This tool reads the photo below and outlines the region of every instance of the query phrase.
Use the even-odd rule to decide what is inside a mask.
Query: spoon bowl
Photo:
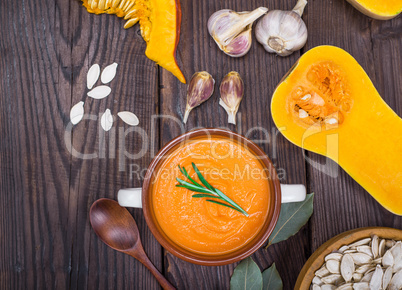
[[[115,250],[125,253],[137,259],[147,267],[159,282],[164,289],[175,289],[155,267],[147,256],[143,248],[140,240],[138,228],[134,219],[128,211],[128,210],[120,206],[116,201],[109,199],[103,198],[94,202],[90,210],[90,222],[97,236],[107,245]]]

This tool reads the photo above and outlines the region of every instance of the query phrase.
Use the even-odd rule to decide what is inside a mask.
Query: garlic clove
[[[244,85],[243,81],[238,73],[234,71],[227,74],[223,79],[220,86],[220,94],[221,96],[219,104],[225,109],[228,115],[228,122],[232,124],[236,124],[236,116],[239,106],[244,94]]]
[[[250,24],[247,29],[234,38],[228,45],[223,48],[224,53],[225,53],[230,56],[235,57],[241,57],[245,55],[250,50],[252,42],[251,28],[251,24]]]
[[[281,56],[287,56],[300,49],[304,46],[307,40],[307,28],[301,17],[302,14],[307,2],[306,0],[299,0],[292,11],[286,11],[274,10],[269,12],[257,23],[255,31],[257,40],[259,42],[264,46],[265,50],[271,53],[275,53]]]
[[[247,53],[251,46],[252,38],[246,33],[237,39],[244,31],[250,30],[251,34],[251,27],[254,21],[260,17],[268,11],[268,9],[264,7],[260,7],[250,12],[242,12],[238,13],[232,10],[224,9],[216,12],[212,14],[208,21],[208,31],[220,49],[230,56],[239,57]]]
[[[187,103],[185,113],[183,120],[183,123],[186,123],[190,112],[194,108],[198,106],[202,103],[209,99],[213,95],[215,81],[209,73],[205,71],[197,72],[192,76],[189,84],[187,92]]]

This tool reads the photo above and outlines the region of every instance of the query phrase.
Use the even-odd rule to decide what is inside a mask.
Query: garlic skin
[[[193,108],[197,107],[202,103],[209,99],[213,95],[215,81],[209,73],[205,71],[197,72],[192,76],[189,84],[187,92],[187,102],[185,114],[182,122],[186,124],[189,114]]]
[[[245,55],[250,50],[252,42],[252,38],[251,34],[253,22],[266,13],[268,9],[264,7],[260,7],[250,12],[247,11],[238,13],[232,10],[227,9],[219,10],[211,15],[208,21],[208,29],[209,33],[222,51],[226,54],[233,57],[240,57]]]
[[[305,6],[306,6],[307,2],[306,0],[299,0],[292,11],[287,11],[273,10],[269,12],[257,23],[255,31],[257,40],[259,42],[264,46],[265,50],[271,53],[275,53],[281,56],[287,56],[300,49],[304,46],[307,40],[307,28],[301,17]]]
[[[226,111],[228,115],[228,122],[232,124],[236,124],[236,116],[239,106],[244,94],[244,85],[243,81],[238,73],[234,71],[231,71],[224,77],[221,83],[220,88],[220,93],[221,97],[219,103]]]

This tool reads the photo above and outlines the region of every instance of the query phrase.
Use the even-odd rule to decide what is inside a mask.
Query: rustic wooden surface
[[[255,41],[248,55],[239,59],[230,58],[219,51],[206,29],[207,18],[215,11],[226,7],[240,11],[267,5],[271,9],[291,9],[296,0],[269,0],[182,1],[182,32],[177,54],[179,64],[188,80],[195,71],[208,70],[218,83],[228,71],[235,70],[242,74],[246,87],[245,97],[240,107],[241,121],[237,126],[227,125],[225,111],[218,106],[218,92],[204,106],[194,109],[185,128],[175,119],[182,120],[185,105],[186,85],[181,84],[168,72],[158,67],[144,56],[145,46],[137,26],[123,31],[123,21],[113,16],[88,14],[77,0],[32,1],[22,0],[0,0],[0,22],[2,29],[0,43],[0,289],[158,289],[159,285],[146,268],[132,258],[112,250],[100,242],[90,227],[88,213],[90,205],[100,197],[116,198],[118,188],[141,186],[141,177],[130,173],[130,169],[145,169],[158,149],[178,134],[196,127],[226,127],[254,139],[266,151],[278,168],[287,172],[282,182],[307,184],[309,192],[316,192],[314,214],[308,224],[295,236],[286,241],[258,251],[252,256],[262,270],[275,262],[286,288],[291,290],[305,261],[319,245],[335,235],[347,230],[365,226],[387,226],[402,229],[402,219],[386,211],[339,167],[334,166],[335,179],[320,172],[305,161],[302,150],[291,144],[276,132],[270,113],[270,98],[277,83],[301,54],[310,48],[324,44],[336,45],[349,51],[367,72],[384,100],[401,116],[402,112],[402,60],[402,17],[389,21],[377,21],[364,16],[342,0],[324,1],[310,0],[303,17],[309,29],[309,37],[306,47],[289,57],[281,58],[267,53]],[[149,231],[140,209],[131,210],[138,225],[145,250],[157,268],[179,289],[227,289],[235,265],[220,267],[204,267],[190,264],[180,260],[163,250]],[[119,63],[118,74],[111,84],[112,95],[102,101],[86,99],[86,72],[94,62],[104,67],[113,62]],[[120,120],[108,134],[103,133],[96,120],[107,107],[115,114],[122,110],[131,110],[139,116],[141,125],[131,132]],[[88,118],[70,130],[69,113],[71,106],[84,99]],[[328,162],[325,158],[306,152],[307,157],[321,163]],[[89,154],[85,160],[78,154]],[[71,149],[70,143],[76,151],[73,155]],[[163,118],[151,117],[162,114]]]

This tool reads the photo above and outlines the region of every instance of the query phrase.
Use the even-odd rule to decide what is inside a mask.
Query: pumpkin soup
[[[218,255],[235,251],[250,242],[260,231],[267,217],[269,209],[269,172],[251,151],[237,142],[225,138],[211,137],[190,140],[176,148],[163,162],[157,171],[152,186],[152,205],[156,219],[163,232],[174,242],[185,249],[193,252],[211,255]],[[196,198],[192,196],[198,193],[182,187],[176,187],[177,183],[176,178],[188,180],[180,171],[178,166],[184,167],[192,179],[199,183],[201,183],[191,163],[195,163],[202,175],[212,187],[218,189],[247,212],[248,216],[226,206],[214,203],[208,202],[208,198]]]

